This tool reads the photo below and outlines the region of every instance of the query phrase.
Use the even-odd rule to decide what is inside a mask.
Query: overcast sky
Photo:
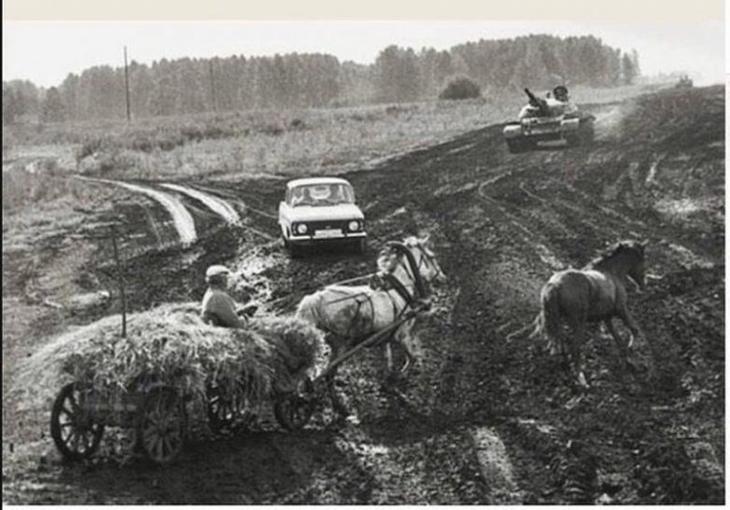
[[[334,55],[340,59],[368,64],[374,61],[379,51],[390,44],[420,48],[447,49],[462,42],[511,37],[533,33],[544,33],[562,36],[593,34],[612,46],[628,51],[634,48],[639,52],[642,71],[648,75],[679,70],[693,73],[701,84],[724,81],[724,26],[722,22],[648,24],[535,21],[412,21],[339,21],[237,22],[231,21],[167,22],[3,22],[3,80],[28,79],[41,86],[59,85],[69,72],[79,73],[92,65],[123,66],[123,46],[127,45],[130,58],[145,64],[163,58],[227,56],[235,55],[258,56],[292,52],[320,52]]]

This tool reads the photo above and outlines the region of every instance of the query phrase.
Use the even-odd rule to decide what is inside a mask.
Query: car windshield
[[[302,206],[327,206],[332,205],[354,203],[354,193],[350,185],[339,183],[333,183],[331,184],[315,184],[298,186],[291,191],[290,203],[293,207]]]

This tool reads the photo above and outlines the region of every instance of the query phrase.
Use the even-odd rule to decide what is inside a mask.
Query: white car
[[[293,256],[298,255],[300,247],[336,242],[351,244],[360,254],[365,250],[367,234],[365,230],[365,219],[363,213],[355,203],[355,196],[352,186],[344,179],[331,177],[293,179],[287,183],[285,199],[279,205],[279,222],[284,243]]]

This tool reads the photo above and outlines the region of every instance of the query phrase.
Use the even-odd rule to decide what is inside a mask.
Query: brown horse
[[[626,365],[628,351],[633,345],[634,337],[643,334],[628,310],[626,284],[628,276],[643,290],[645,286],[645,243],[622,241],[613,246],[604,254],[595,259],[581,270],[569,269],[554,273],[541,290],[541,310],[535,320],[535,328],[530,338],[540,335],[547,339],[551,355],[559,351],[567,360],[566,342],[569,348],[573,368],[580,384],[587,387],[580,360],[580,347],[585,335],[587,322],[603,322],[613,337]],[[632,333],[628,343],[624,342],[612,323],[614,317],[620,318]],[[572,335],[564,336],[562,324],[567,324],[572,331]]]

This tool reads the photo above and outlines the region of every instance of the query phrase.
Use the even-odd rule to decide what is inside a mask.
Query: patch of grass
[[[218,113],[138,119],[129,124],[123,121],[101,121],[12,126],[12,134],[3,137],[17,152],[28,146],[60,144],[75,147],[75,162],[64,162],[64,168],[108,177],[157,179],[215,175],[272,173],[281,175],[328,174],[368,167],[369,163],[382,157],[443,140],[469,130],[514,118],[525,99],[518,93],[501,93],[499,97],[478,98],[459,101],[436,101],[417,103],[280,111],[270,110]],[[633,86],[599,90],[576,87],[571,93],[577,103],[613,102],[646,91],[645,87]]]
[[[11,164],[8,169],[3,171],[2,208],[4,215],[41,202],[49,202],[59,198],[67,197],[81,205],[89,202],[93,199],[94,191],[68,175],[68,172],[59,167],[55,159],[43,159],[27,165],[21,163]]]

